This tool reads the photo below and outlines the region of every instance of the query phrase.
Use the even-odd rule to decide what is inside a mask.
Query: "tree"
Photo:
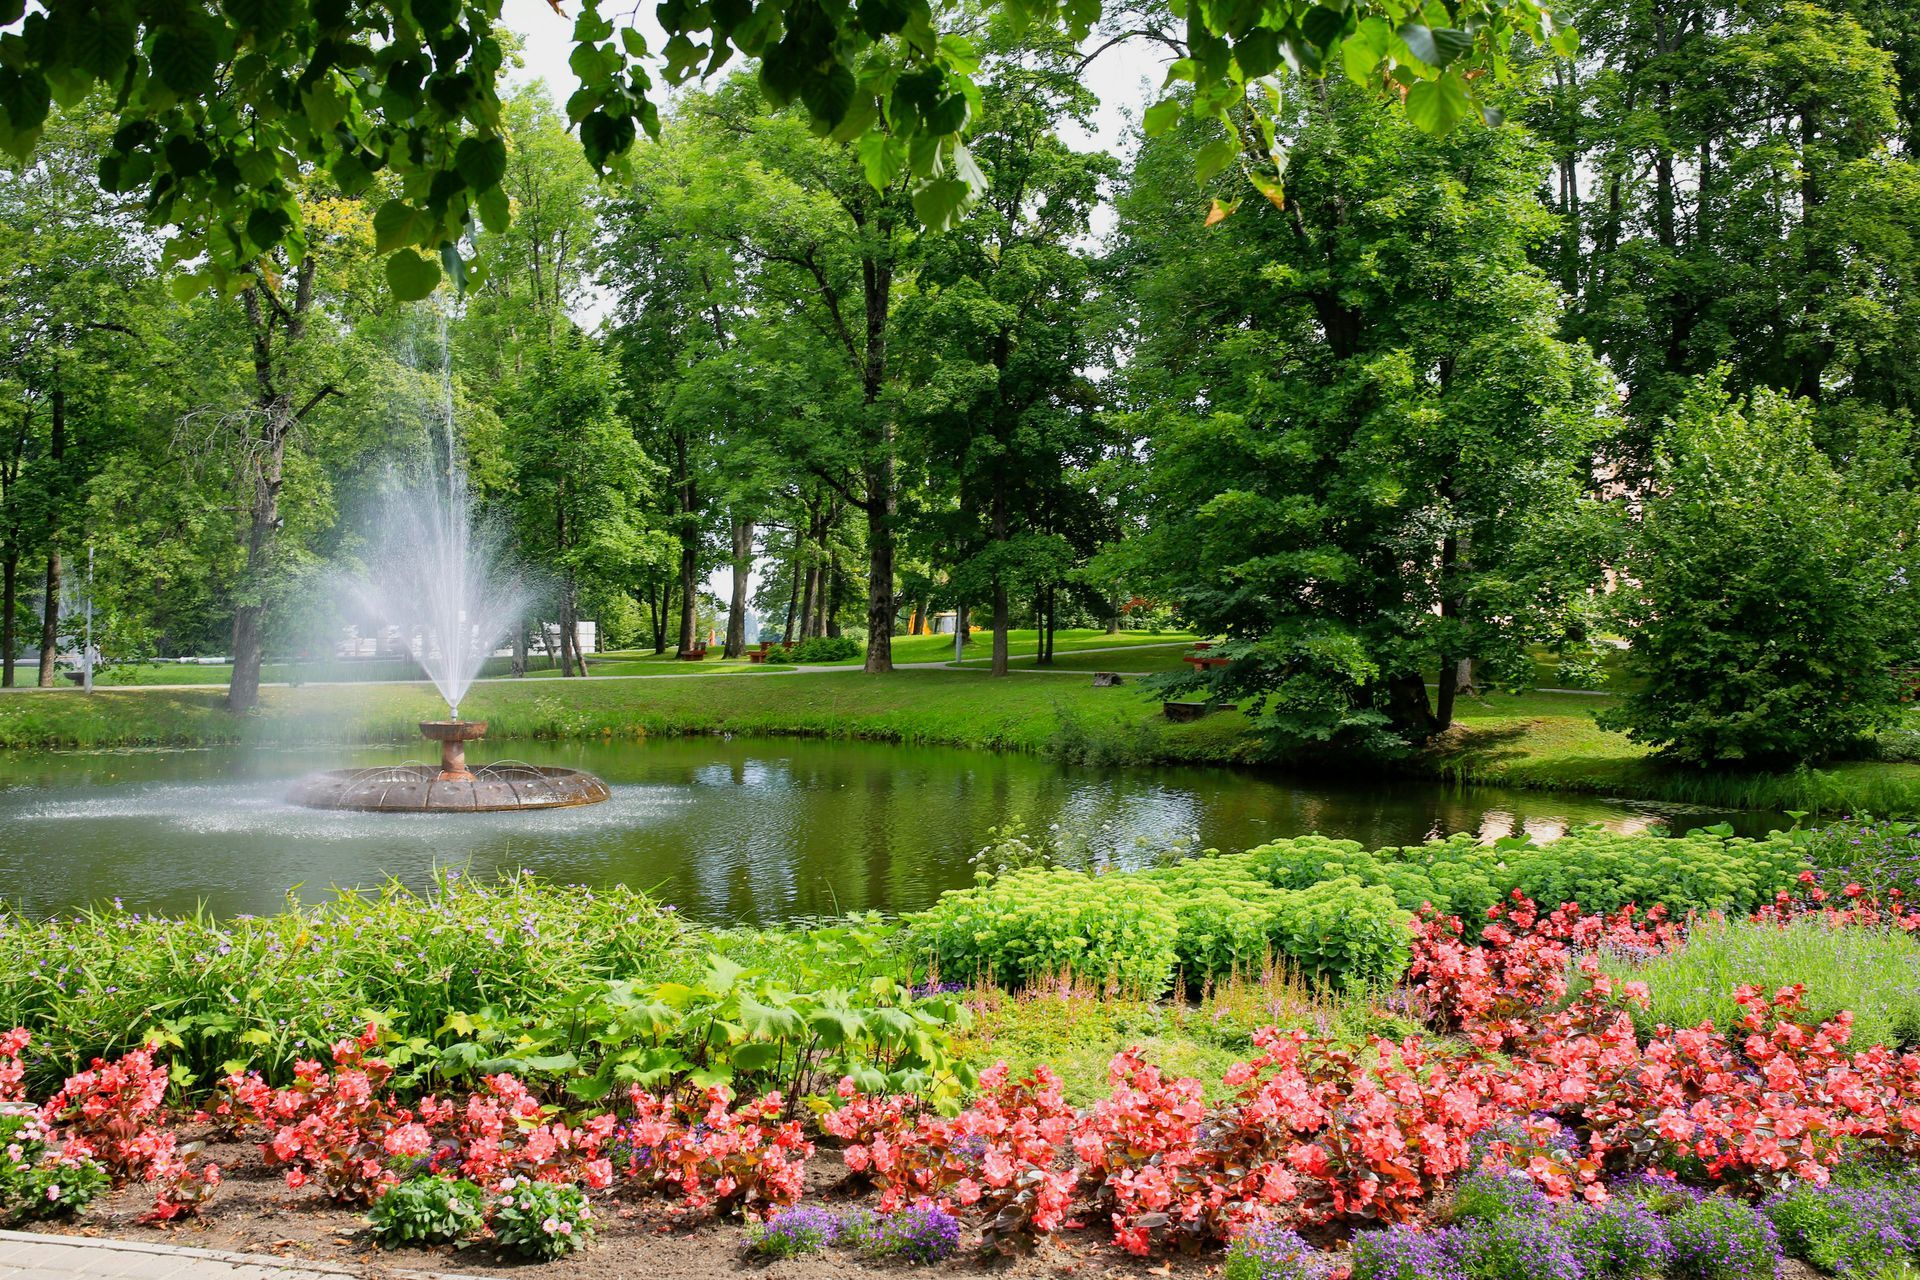
[[[1742,401],[1705,379],[1683,402],[1656,458],[1655,483],[1631,531],[1614,610],[1633,638],[1624,663],[1635,686],[1600,717],[1602,723],[1687,764],[1789,765],[1843,754],[1897,716],[1901,692],[1893,667],[1912,659],[1920,574],[1913,481],[1899,435],[1878,439],[1841,466],[1816,446],[1812,403],[1767,390]]]
[[[524,376],[502,394],[503,433],[521,549],[535,565],[545,566],[555,579],[559,657],[562,675],[587,674],[577,632],[582,595],[624,583],[633,563],[648,556],[644,527],[633,519],[647,478],[648,462],[619,413],[620,393],[616,361],[589,338],[570,328],[530,353]]]
[[[1076,244],[1088,238],[1091,212],[1117,166],[1103,153],[1074,151],[1057,136],[1063,123],[1084,123],[1095,101],[1078,79],[1074,50],[1033,45],[998,32],[973,145],[988,177],[983,203],[963,226],[927,241],[902,319],[909,407],[930,457],[961,498],[944,516],[950,544],[968,549],[955,571],[955,584],[993,603],[992,674],[1007,675],[1011,594],[1019,589],[1051,593],[1073,559],[1065,534],[1085,526],[1077,518],[1058,528],[1048,517],[1060,513],[1082,467],[1097,453],[1092,388],[1084,373],[1093,356],[1084,316],[1091,272]]]
[[[224,288],[259,258],[282,250],[297,260],[309,239],[299,193],[316,169],[353,195],[383,179],[394,186],[377,222],[388,280],[397,298],[424,299],[447,271],[460,284],[468,268],[457,247],[473,221],[499,232],[510,222],[498,83],[508,53],[495,29],[499,0],[290,0],[214,5],[204,0],[35,0],[0,0],[0,150],[25,159],[37,144],[54,103],[71,106],[97,84],[114,103],[118,126],[100,169],[106,189],[140,199],[154,223],[180,227],[170,264],[207,256],[191,278]],[[943,23],[968,24],[969,7],[938,8],[929,0],[833,9],[807,0],[775,0],[759,6],[659,5],[655,14],[669,38],[659,52],[669,86],[717,71],[736,55],[757,60],[760,87],[776,107],[797,103],[813,126],[857,147],[878,191],[910,179],[916,216],[933,228],[949,226],[982,184],[963,139],[977,101],[973,44]],[[1223,0],[1191,0],[1186,31],[1193,52],[1172,73],[1193,86],[1192,111],[1225,120],[1252,86],[1286,66],[1311,75],[1338,70],[1381,97],[1404,98],[1409,119],[1442,134],[1477,112],[1486,84],[1505,79],[1516,35],[1569,52],[1573,39],[1536,0],[1474,0],[1446,11],[1410,11],[1397,0],[1357,0],[1341,8],[1291,0],[1250,11]],[[586,0],[574,22],[572,68],[582,83],[567,106],[594,167],[620,164],[640,131],[658,132],[651,52],[637,29],[619,30]],[[1018,0],[1008,16],[1083,41],[1102,15],[1100,4]],[[1149,128],[1169,124],[1182,106],[1170,98],[1148,114]],[[1277,196],[1279,175],[1268,167],[1252,176]],[[1255,116],[1251,134],[1264,138],[1271,126]]]
[[[1119,264],[1136,304],[1137,353],[1121,388],[1122,404],[1145,425],[1152,477],[1147,531],[1115,552],[1196,630],[1229,636],[1231,664],[1211,677],[1211,692],[1257,699],[1263,727],[1286,752],[1325,744],[1385,753],[1426,741],[1450,725],[1462,658],[1512,668],[1531,642],[1559,638],[1567,604],[1598,577],[1597,547],[1578,538],[1595,440],[1609,428],[1606,378],[1587,352],[1558,338],[1559,297],[1528,256],[1554,225],[1533,197],[1543,156],[1519,130],[1474,131],[1435,141],[1356,93],[1328,88],[1297,94],[1288,128],[1292,160],[1287,208],[1223,222],[1197,250],[1170,237],[1205,198],[1173,180],[1208,139],[1189,133],[1143,147],[1121,206]]]
[[[137,378],[132,368],[149,346],[144,319],[150,308],[152,239],[106,198],[87,171],[102,140],[99,117],[78,110],[49,136],[36,163],[0,177],[0,392],[8,401],[0,456],[0,684],[13,685],[21,599],[20,570],[26,553],[37,550],[44,558],[39,625],[39,685],[53,685],[63,599],[63,558],[74,540],[88,476],[104,465]]]
[[[1563,220],[1551,257],[1572,302],[1567,329],[1604,356],[1627,390],[1628,431],[1610,452],[1622,480],[1645,474],[1652,442],[1697,379],[1722,365],[1736,396],[1763,387],[1785,390],[1817,405],[1820,435],[1844,450],[1853,435],[1907,419],[1920,403],[1920,167],[1898,141],[1911,135],[1911,97],[1904,98],[1894,70],[1912,51],[1912,22],[1877,4],[1756,4],[1743,0],[1594,2],[1578,12],[1585,38],[1579,60],[1553,66],[1550,91],[1523,113],[1556,151],[1553,203]]]

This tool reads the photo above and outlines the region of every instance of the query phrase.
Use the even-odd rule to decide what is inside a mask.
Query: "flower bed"
[[[1113,1059],[1106,1096],[1075,1107],[1047,1069],[982,1072],[972,1099],[945,1115],[927,1096],[868,1091],[848,1076],[796,1110],[778,1093],[737,1100],[725,1085],[627,1088],[589,1103],[501,1071],[448,1096],[396,1088],[392,1031],[371,1025],[279,1086],[251,1071],[227,1072],[201,1107],[179,1107],[162,1053],[146,1047],[74,1074],[37,1106],[25,1101],[31,1040],[23,1030],[0,1037],[0,1098],[13,1126],[0,1210],[19,1217],[72,1211],[105,1182],[147,1185],[155,1222],[208,1212],[223,1178],[184,1137],[196,1127],[253,1142],[290,1189],[313,1187],[342,1206],[373,1211],[376,1233],[395,1242],[483,1239],[534,1258],[558,1258],[581,1248],[603,1216],[594,1206],[655,1205],[668,1221],[758,1221],[757,1249],[800,1251],[842,1245],[871,1255],[932,1258],[950,1234],[1009,1252],[1101,1222],[1119,1251],[1224,1247],[1262,1267],[1289,1267],[1304,1231],[1359,1278],[1455,1266],[1481,1280],[1574,1261],[1586,1274],[1664,1254],[1633,1204],[1657,1205],[1677,1277],[1722,1256],[1758,1204],[1754,1238],[1774,1231],[1813,1262],[1838,1268],[1859,1232],[1886,1234],[1918,1220],[1885,1188],[1854,1200],[1818,1197],[1842,1164],[1903,1167],[1920,1151],[1920,1055],[1851,1045],[1851,1017],[1802,1020],[1800,990],[1741,988],[1738,1025],[1659,1028],[1642,1038],[1633,1021],[1646,992],[1602,972],[1595,951],[1650,955],[1684,944],[1663,911],[1541,911],[1522,894],[1498,905],[1474,929],[1430,910],[1417,921],[1408,949],[1413,1000],[1431,1012],[1435,1031],[1360,1045],[1270,1028],[1210,1102],[1199,1080],[1166,1076],[1137,1049]],[[1778,927],[1909,928],[1920,922],[1900,901],[1781,893],[1755,917]],[[819,1141],[836,1146],[858,1213],[825,1220],[784,1217],[806,1190],[804,1167]],[[1437,1226],[1435,1212],[1455,1205],[1457,1223]]]

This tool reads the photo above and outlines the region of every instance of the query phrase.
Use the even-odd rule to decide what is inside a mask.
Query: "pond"
[[[912,910],[973,879],[973,859],[994,828],[1014,820],[1052,836],[1074,858],[1136,867],[1184,848],[1239,849],[1312,829],[1379,847],[1468,830],[1489,839],[1524,829],[1544,840],[1583,822],[1636,831],[1664,817],[1679,829],[1729,820],[1744,834],[1763,833],[1778,817],[1630,803],[1585,796],[1394,781],[1351,785],[1258,772],[1190,767],[1082,769],[1017,755],[811,740],[701,737],[633,742],[479,744],[474,761],[511,757],[593,770],[613,786],[612,800],[587,808],[516,814],[384,815],[302,810],[282,798],[291,779],[314,768],[419,761],[422,746],[294,751],[222,749],[0,755],[0,898],[36,916],[117,897],[137,912],[269,913],[294,889],[305,900],[395,876],[418,887],[440,866],[486,876],[521,867],[565,883],[632,885],[702,920],[764,922],[868,909]]]

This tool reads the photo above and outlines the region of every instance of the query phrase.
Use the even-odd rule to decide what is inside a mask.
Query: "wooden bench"
[[[1231,660],[1225,657],[1211,656],[1201,653],[1184,655],[1182,661],[1200,670],[1227,666]]]
[[[1227,709],[1230,704],[1201,701],[1168,701],[1163,703],[1163,714],[1167,720],[1178,723],[1197,721],[1214,712]]]
[[[690,649],[679,650],[677,656],[679,660],[688,661],[698,661],[705,660],[708,656],[708,646],[700,645]]]

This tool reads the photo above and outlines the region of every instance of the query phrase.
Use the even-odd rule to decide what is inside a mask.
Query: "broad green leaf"
[[[424,216],[400,199],[391,199],[382,204],[375,212],[372,220],[376,249],[379,253],[391,253],[412,243],[416,238],[416,227]]]
[[[880,133],[868,133],[857,140],[856,149],[867,180],[877,190],[884,190],[896,180],[904,167],[907,158],[904,146],[893,136]]]
[[[441,270],[439,264],[422,256],[412,248],[403,248],[388,258],[386,266],[387,279],[395,297],[401,301],[417,301],[428,297],[440,282]]]
[[[1199,183],[1204,185],[1232,164],[1238,153],[1238,146],[1232,137],[1216,139],[1200,150],[1195,162],[1196,178]]]
[[[154,39],[151,56],[152,65],[162,83],[181,95],[198,95],[211,90],[219,56],[218,46],[211,31],[202,22],[188,21],[162,28]]]
[[[455,154],[455,166],[461,178],[471,190],[478,192],[495,187],[504,175],[507,157],[504,141],[498,137],[469,137],[460,143]]]
[[[1147,109],[1142,120],[1145,133],[1151,137],[1161,136],[1170,130],[1177,122],[1185,109],[1185,104],[1177,99],[1163,99]]]
[[[1462,83],[1455,74],[1450,72],[1433,81],[1419,81],[1408,90],[1405,107],[1409,120],[1422,130],[1437,136],[1444,136],[1470,115],[1474,109]]]

